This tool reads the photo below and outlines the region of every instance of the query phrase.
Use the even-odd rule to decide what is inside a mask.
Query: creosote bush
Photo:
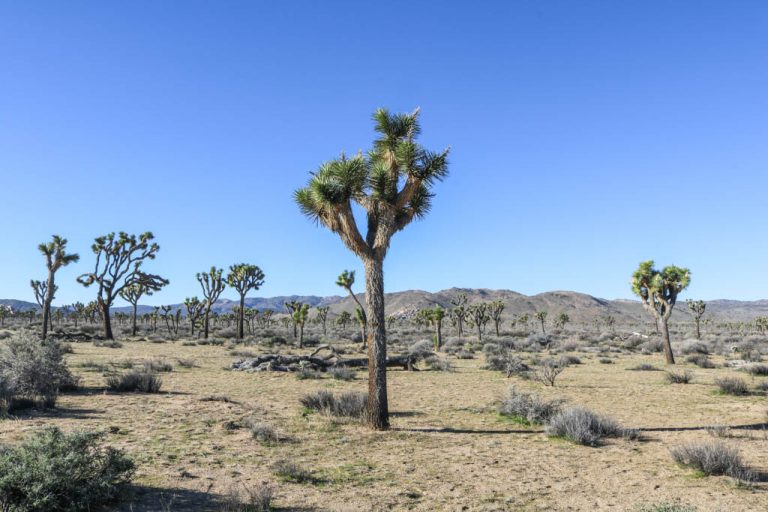
[[[328,370],[328,372],[332,377],[332,378],[337,380],[350,381],[355,379],[356,373],[355,371],[349,368],[343,367],[333,367]]]
[[[692,443],[678,447],[671,450],[671,454],[676,463],[683,466],[689,467],[707,476],[715,475],[726,475],[741,481],[754,481],[755,474],[746,467],[738,451],[720,442]]]
[[[25,333],[8,340],[0,350],[0,413],[14,410],[26,405],[36,404],[47,407],[53,407],[61,390],[73,389],[78,386],[78,379],[71,374],[64,360],[64,351],[59,342],[50,339],[42,341]]]
[[[116,499],[122,486],[130,481],[134,472],[134,463],[120,451],[99,445],[100,434],[89,432],[77,432],[65,434],[55,427],[45,427],[19,446],[0,452],[0,508],[4,511],[52,512],[63,511],[82,512],[91,511]]]
[[[723,394],[741,396],[749,394],[749,389],[747,384],[743,379],[736,377],[723,377],[715,380],[715,384],[718,388],[719,392]]]
[[[541,364],[534,373],[534,379],[546,385],[554,387],[557,378],[563,371],[567,367],[560,362],[553,360],[545,360]]]
[[[693,375],[689,370],[685,370],[682,372],[667,372],[665,377],[668,383],[673,384],[689,384],[693,379]]]
[[[308,409],[332,416],[361,419],[364,415],[367,403],[367,394],[359,392],[351,392],[343,393],[337,397],[331,392],[326,390],[322,390],[306,395],[300,399],[300,403]]]
[[[163,380],[153,373],[144,371],[133,371],[128,373],[108,375],[106,379],[107,388],[113,391],[122,392],[130,392],[159,393]]]
[[[572,407],[560,411],[551,418],[546,428],[547,434],[552,437],[560,437],[582,445],[591,446],[597,446],[603,438],[611,438],[622,437],[628,439],[638,439],[640,435],[639,430],[625,429],[613,420],[604,416],[595,413],[584,407]]]
[[[272,469],[273,473],[279,478],[284,481],[298,483],[305,483],[314,481],[314,478],[311,472],[303,468],[294,462],[283,459],[273,464]]]
[[[652,365],[647,363],[643,363],[631,368],[629,368],[629,370],[634,371],[660,371],[659,369]]]
[[[526,393],[517,390],[515,386],[510,386],[505,397],[500,405],[498,410],[501,415],[508,416],[522,423],[537,424],[542,424],[548,422],[550,418],[559,412],[566,400],[561,399],[557,399],[549,401],[542,399],[537,393]]]
[[[686,358],[686,362],[692,363],[701,368],[708,369],[712,369],[717,367],[717,365],[711,361],[707,355],[698,353],[690,355]]]

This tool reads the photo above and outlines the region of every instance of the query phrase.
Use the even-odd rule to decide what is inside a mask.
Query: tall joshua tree
[[[468,302],[467,294],[461,294],[455,299],[451,300],[452,307],[450,314],[455,319],[457,334],[460,338],[464,335],[463,327],[467,317],[467,311],[466,307]]]
[[[540,323],[542,331],[542,334],[546,334],[545,325],[548,314],[546,311],[539,311],[535,313],[535,317]]]
[[[234,265],[230,266],[230,271],[226,278],[227,284],[238,292],[239,296],[238,327],[238,339],[244,339],[244,333],[245,295],[252,290],[258,290],[264,282],[264,274],[258,266],[244,263]]]
[[[367,329],[367,319],[364,308],[352,290],[352,287],[355,282],[355,271],[344,270],[337,279],[336,285],[345,289],[357,305],[356,316],[358,318],[362,331],[362,342],[364,349],[366,345]],[[357,313],[358,309],[360,313]]]
[[[201,286],[205,300],[205,307],[203,327],[204,333],[204,339],[208,339],[209,335],[209,326],[211,310],[213,305],[222,293],[226,286],[222,277],[222,269],[218,269],[213,265],[210,271],[196,274],[197,279]]]
[[[366,312],[368,327],[369,388],[366,419],[369,426],[375,429],[387,429],[389,425],[386,366],[387,354],[384,296],[383,263],[393,235],[407,226],[413,219],[424,217],[430,210],[433,185],[447,176],[447,150],[437,153],[426,150],[416,142],[420,129],[418,120],[419,109],[409,114],[393,114],[384,109],[378,109],[373,116],[375,130],[378,135],[370,152],[349,158],[342,154],[339,158],[325,163],[312,176],[307,186],[296,191],[295,198],[302,212],[338,235],[347,248],[361,259],[365,270],[366,284]],[[356,203],[365,211],[367,232],[363,237],[353,213],[352,202]]]
[[[190,336],[193,337],[194,335],[195,324],[203,313],[206,306],[206,301],[200,301],[198,297],[195,296],[190,298],[185,298],[184,303],[187,313],[187,319],[190,324]]]
[[[433,323],[435,327],[435,347],[436,351],[440,351],[442,344],[442,324],[445,317],[445,310],[438,304],[434,309],[430,310],[430,316]]]
[[[672,265],[664,267],[661,271],[654,268],[654,261],[650,260],[641,263],[632,276],[631,284],[633,292],[639,296],[645,309],[650,312],[663,336],[663,346],[667,364],[676,364],[671,346],[668,323],[670,317],[678,296],[690,283],[690,270]]]
[[[496,334],[497,337],[500,336],[499,328],[501,321],[501,316],[505,306],[502,300],[498,300],[492,302],[488,304],[488,311],[491,318],[493,320]]]
[[[323,332],[324,336],[327,336],[327,318],[330,307],[328,306],[319,306],[316,308],[317,312],[317,321],[321,324],[323,328]]]
[[[169,281],[156,275],[141,274],[138,280],[120,291],[119,296],[132,306],[132,336],[136,336],[137,332],[137,309],[138,303],[143,296],[151,296],[154,292],[159,291],[163,287],[169,284]]]
[[[705,312],[706,308],[706,303],[702,300],[690,300],[689,298],[686,302],[690,311],[692,313],[695,325],[695,333],[696,339],[700,340],[701,338],[700,327],[701,319]]]
[[[77,278],[78,282],[87,287],[94,284],[98,285],[97,301],[104,325],[104,335],[106,339],[114,339],[111,323],[110,308],[122,290],[129,286],[147,280],[162,279],[156,276],[142,272],[141,267],[145,261],[154,259],[160,247],[157,243],[153,242],[155,236],[150,232],[145,232],[138,236],[121,232],[116,237],[115,232],[96,238],[91,250],[96,256],[95,270],[91,273],[83,274]]]
[[[45,258],[48,272],[47,283],[47,288],[42,307],[43,311],[42,340],[46,340],[48,327],[50,322],[51,306],[57,287],[55,284],[55,273],[62,267],[70,264],[79,261],[79,254],[70,254],[66,253],[67,239],[53,234],[51,242],[39,244],[38,249]]]
[[[476,303],[468,306],[468,315],[477,329],[478,342],[482,342],[482,334],[486,325],[490,318],[488,314],[488,303]]]

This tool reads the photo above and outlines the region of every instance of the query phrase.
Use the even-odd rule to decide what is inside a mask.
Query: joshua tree
[[[349,312],[346,311],[342,311],[339,315],[336,320],[336,323],[341,326],[343,331],[346,331],[346,327],[351,320],[351,316]]]
[[[244,339],[244,326],[245,296],[251,290],[258,290],[264,282],[264,274],[258,266],[242,263],[230,266],[230,271],[226,278],[227,284],[238,292],[240,298],[238,316],[238,339]]]
[[[434,309],[430,310],[431,315],[431,319],[435,327],[436,334],[435,343],[435,350],[438,351],[442,348],[442,323],[445,316],[445,310],[438,304]]]
[[[38,249],[46,259],[46,266],[48,271],[47,286],[47,291],[42,306],[43,319],[42,328],[42,339],[46,340],[48,327],[50,322],[51,306],[57,287],[55,284],[55,273],[62,267],[70,264],[79,261],[79,254],[70,254],[66,253],[67,239],[53,234],[51,242],[39,244]]]
[[[613,332],[615,324],[616,321],[614,316],[610,315],[606,315],[604,318],[604,321],[609,330]]]
[[[477,329],[478,338],[478,342],[482,341],[482,333],[486,324],[490,319],[488,312],[488,304],[484,303],[476,303],[468,306],[468,314]]]
[[[309,304],[298,302],[292,314],[292,318],[295,326],[298,326],[299,330],[299,348],[303,348],[304,328],[306,322],[308,318],[309,308],[310,308]]]
[[[494,323],[496,335],[497,337],[500,336],[499,330],[499,326],[501,322],[501,316],[503,311],[505,307],[504,303],[500,300],[494,301],[488,304],[488,312],[490,316]]]
[[[336,284],[346,290],[357,305],[356,313],[356,317],[361,327],[362,333],[362,343],[364,349],[366,347],[367,331],[367,319],[364,308],[352,290],[352,287],[355,282],[355,271],[344,270],[337,279]]]
[[[695,326],[695,333],[696,339],[701,340],[700,325],[701,319],[705,312],[706,308],[706,303],[702,300],[695,300],[688,299],[686,302],[692,314],[694,320]]]
[[[665,267],[660,271],[654,268],[653,259],[641,263],[633,275],[631,283],[633,292],[640,297],[643,305],[651,314],[654,318],[657,326],[661,331],[663,338],[663,346],[667,364],[675,364],[674,356],[672,351],[668,325],[668,321],[678,296],[690,283],[690,270],[672,265]]]
[[[535,317],[540,323],[543,335],[544,334],[546,334],[545,327],[546,317],[547,319],[548,313],[545,311],[539,311],[535,313]]]
[[[342,154],[340,158],[324,163],[312,177],[307,186],[295,192],[295,198],[302,212],[338,235],[346,246],[362,260],[366,276],[366,315],[371,337],[368,343],[369,373],[367,411],[367,424],[374,429],[387,429],[389,425],[386,369],[387,353],[384,296],[383,263],[393,235],[404,228],[415,218],[422,218],[428,213],[433,195],[431,191],[433,184],[447,176],[447,150],[439,153],[430,152],[415,142],[420,132],[417,110],[410,114],[392,114],[384,109],[379,109],[372,115],[378,135],[370,152],[349,158]],[[363,236],[354,217],[352,206],[354,200],[366,213],[367,234]]]
[[[294,314],[302,307],[302,303],[298,301],[294,300],[289,302],[285,302],[284,305],[289,314],[289,320],[292,324],[293,328],[293,337],[295,340],[298,336],[298,327],[297,318]]]
[[[522,314],[518,317],[517,322],[523,329],[527,334],[528,330],[528,324],[530,319],[528,313],[524,313],[526,314]]]
[[[206,302],[200,301],[198,297],[195,296],[190,298],[185,298],[184,303],[187,313],[187,318],[190,323],[190,336],[193,337],[195,325],[203,313],[205,308]]]
[[[49,294],[47,281],[31,280],[30,285],[34,293],[35,299],[37,303],[41,309],[41,315],[43,312],[48,295],[54,296],[58,287],[54,284],[54,290]],[[44,326],[44,329],[47,329],[47,326]]]
[[[456,299],[450,300],[453,307],[450,314],[455,320],[458,337],[463,337],[463,328],[467,315],[467,310],[466,308],[468,300],[466,294],[460,294]]]
[[[560,313],[555,320],[554,324],[556,328],[560,329],[564,328],[566,324],[570,322],[570,318],[568,314],[564,313]]]
[[[214,304],[226,287],[222,277],[222,269],[218,269],[212,265],[210,271],[196,274],[197,279],[201,286],[205,302],[205,307],[203,327],[204,331],[204,339],[208,339],[209,335],[209,330],[211,311]]]
[[[323,335],[327,337],[327,318],[329,310],[329,306],[321,306],[316,308],[317,312],[317,317],[318,323],[322,324],[323,330]]]
[[[12,316],[13,311],[11,307],[7,305],[0,305],[0,327],[3,326],[6,318]]]
[[[137,332],[137,309],[138,303],[143,296],[151,296],[154,292],[158,291],[169,283],[169,281],[158,276],[152,275],[142,274],[137,281],[121,290],[119,294],[122,299],[131,304],[132,308],[132,336],[136,336]]]
[[[162,279],[157,276],[143,273],[141,267],[145,260],[154,259],[159,249],[159,244],[152,242],[155,236],[150,232],[146,232],[138,236],[121,232],[116,236],[112,233],[96,238],[92,250],[96,256],[95,269],[93,273],[82,274],[76,280],[87,288],[94,284],[98,284],[97,301],[104,325],[104,335],[106,339],[114,339],[111,326],[110,309],[115,299],[123,289],[138,282]]]

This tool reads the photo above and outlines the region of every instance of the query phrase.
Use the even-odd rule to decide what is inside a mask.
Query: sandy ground
[[[701,511],[768,511],[768,484],[762,482],[751,488],[738,486],[728,477],[700,477],[674,464],[668,450],[687,441],[713,440],[704,427],[717,424],[750,427],[733,429],[724,443],[738,447],[753,469],[768,473],[768,431],[765,396],[732,397],[714,393],[714,378],[738,373],[730,369],[705,370],[688,365],[696,379],[689,385],[667,385],[663,372],[639,372],[626,369],[645,361],[661,365],[661,356],[619,356],[614,364],[599,364],[596,356],[579,354],[585,364],[569,367],[559,378],[555,389],[481,369],[482,359],[452,361],[457,371],[390,372],[392,431],[374,433],[352,422],[338,422],[317,414],[303,414],[298,401],[303,394],[318,389],[365,391],[365,374],[359,373],[355,381],[302,380],[285,373],[243,373],[224,370],[234,359],[224,347],[126,341],[122,349],[98,348],[89,343],[76,344],[68,363],[84,379],[85,391],[62,396],[55,411],[28,413],[16,419],[0,421],[0,441],[12,444],[43,425],[53,424],[65,429],[112,429],[105,440],[127,451],[138,463],[135,492],[121,510],[218,510],[213,498],[233,487],[272,482],[277,490],[276,505],[283,510],[545,511],[632,510],[664,502],[690,505]],[[613,440],[593,449],[547,438],[540,427],[520,426],[497,415],[495,405],[510,384],[590,407],[644,433],[643,442]],[[81,367],[86,360],[100,363],[158,357],[174,363],[174,372],[163,374],[163,391],[157,395],[105,393],[101,371]],[[247,429],[228,430],[224,423],[249,417],[270,423],[291,441],[266,446],[252,439]],[[316,482],[300,484],[279,481],[270,466],[280,459],[290,460],[313,472]],[[175,364],[176,358],[193,358],[198,366],[187,370]],[[200,400],[211,395],[226,395],[232,402]]]

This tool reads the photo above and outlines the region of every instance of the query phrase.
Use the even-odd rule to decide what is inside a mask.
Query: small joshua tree
[[[488,313],[492,320],[493,320],[496,334],[497,337],[500,336],[499,328],[501,321],[501,316],[505,306],[501,300],[497,300],[492,302],[488,304]]]
[[[468,306],[468,315],[474,324],[477,330],[478,342],[482,341],[482,333],[487,323],[490,319],[488,312],[488,303],[476,303]]]
[[[159,277],[141,272],[141,266],[145,261],[154,259],[160,248],[158,244],[153,242],[155,236],[150,232],[146,232],[138,236],[120,232],[117,236],[113,233],[96,238],[91,250],[96,255],[95,272],[84,274],[78,277],[77,281],[86,287],[96,284],[98,286],[97,301],[104,326],[104,337],[110,340],[114,339],[111,323],[110,309],[114,301],[122,290],[138,282],[150,279],[160,279]]]
[[[564,329],[565,325],[570,322],[570,318],[568,314],[564,313],[560,313],[556,318],[554,323],[556,328],[559,329]]]
[[[215,302],[216,302],[226,286],[222,277],[222,269],[218,269],[213,265],[210,271],[196,274],[197,279],[201,286],[205,301],[204,320],[203,325],[204,335],[204,339],[208,339],[209,333],[211,310]]]
[[[158,291],[169,283],[169,281],[158,276],[152,275],[142,274],[139,280],[121,290],[119,294],[122,299],[131,304],[132,308],[132,336],[136,336],[137,332],[137,311],[138,303],[143,296],[151,296],[154,292]]]
[[[545,327],[546,317],[547,319],[548,313],[545,311],[539,311],[535,313],[535,317],[540,323],[542,331],[542,334],[546,334]]]
[[[190,336],[193,337],[196,323],[202,315],[205,309],[206,303],[205,301],[200,301],[198,297],[195,296],[190,298],[185,298],[184,303],[187,313],[187,319],[190,324]]]
[[[318,322],[322,325],[323,331],[323,335],[327,337],[327,318],[330,307],[328,306],[319,306],[316,308],[317,314],[316,318]]]
[[[299,348],[303,348],[304,329],[306,322],[308,318],[309,308],[310,308],[309,304],[298,302],[292,314],[294,325],[298,326],[299,330]]]
[[[435,330],[435,350],[440,351],[442,344],[442,324],[445,317],[445,310],[441,306],[437,305],[434,309],[430,310],[432,323],[434,324]]]
[[[258,266],[242,263],[230,266],[230,271],[226,278],[227,284],[238,292],[239,296],[238,327],[238,338],[243,340],[244,334],[245,295],[251,290],[257,290],[264,284],[264,274]]]
[[[293,338],[297,340],[298,334],[298,329],[297,318],[294,314],[302,307],[302,303],[295,300],[283,303],[289,315],[289,323],[291,323],[293,327]]]
[[[342,327],[342,331],[346,331],[346,327],[349,323],[351,321],[351,317],[350,313],[346,311],[342,311],[339,315],[336,320],[336,323]]]
[[[359,313],[356,312],[356,316],[361,326],[363,336],[362,341],[363,347],[366,347],[367,329],[367,319],[364,308],[352,290],[352,287],[355,282],[355,271],[344,270],[337,279],[336,285],[345,289],[358,306]]]
[[[42,328],[42,339],[46,340],[48,327],[50,323],[51,306],[57,287],[55,283],[55,273],[62,267],[70,264],[79,261],[79,254],[70,254],[66,253],[67,239],[53,234],[51,242],[40,244],[37,248],[45,258],[48,275],[46,286],[46,292],[42,306],[43,319]]]
[[[465,322],[468,314],[467,309],[468,298],[466,294],[461,294],[455,299],[451,300],[452,307],[450,315],[454,318],[458,336],[462,337],[464,333],[463,328]]]
[[[641,263],[633,275],[631,282],[633,292],[639,296],[645,309],[654,317],[657,326],[663,337],[663,346],[667,364],[676,364],[671,346],[668,323],[670,317],[678,296],[690,283],[690,273],[688,269],[671,265],[664,268],[660,271],[654,268],[654,262],[650,260]]]
[[[706,308],[706,303],[702,300],[695,300],[688,299],[686,302],[690,311],[691,311],[694,320],[695,328],[695,333],[696,339],[701,340],[700,326],[701,320],[705,312]]]

